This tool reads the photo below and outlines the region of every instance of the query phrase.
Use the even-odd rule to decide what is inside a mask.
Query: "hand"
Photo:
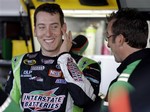
[[[70,30],[68,33],[68,34],[64,31],[62,30],[64,38],[64,40],[60,48],[60,50],[59,54],[63,53],[64,52],[69,52],[72,46],[72,35]]]

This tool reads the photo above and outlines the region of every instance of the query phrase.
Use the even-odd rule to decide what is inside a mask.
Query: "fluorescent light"
[[[63,10],[65,16],[68,17],[105,17],[111,13],[117,10]]]

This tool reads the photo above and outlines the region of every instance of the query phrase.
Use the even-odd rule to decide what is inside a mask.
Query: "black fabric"
[[[147,49],[141,50],[134,53],[127,57],[121,64],[118,69],[118,72],[122,72],[127,66],[128,65],[134,61],[137,60],[141,59],[141,61],[137,66],[130,76],[128,81],[135,89],[136,90],[130,93],[130,97],[132,112],[150,112],[150,50],[148,47]]]
[[[100,105],[102,100],[99,98],[98,99],[97,98],[95,102],[91,102],[91,103],[86,105],[86,107],[83,112],[100,112]],[[92,108],[91,109],[91,107],[92,107]]]
[[[107,0],[79,0],[79,1],[81,4],[82,5],[95,6],[101,6],[108,5],[108,4]]]

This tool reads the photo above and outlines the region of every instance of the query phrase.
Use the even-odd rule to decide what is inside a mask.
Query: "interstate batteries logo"
[[[65,96],[66,95],[59,95],[57,96],[54,94],[55,92],[58,88],[55,88],[55,89],[47,91],[43,91],[39,90],[40,91],[34,91],[30,93],[24,93],[23,96],[22,100],[23,104],[23,106],[25,109],[30,108],[28,109],[36,111],[43,110],[47,110],[51,111],[58,110],[61,106],[62,102],[63,103]]]

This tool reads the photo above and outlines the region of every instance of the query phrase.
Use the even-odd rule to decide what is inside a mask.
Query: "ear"
[[[65,22],[62,27],[62,30],[66,32],[67,30],[67,26]]]
[[[36,38],[36,28],[34,26],[34,35]]]
[[[118,45],[119,46],[123,46],[123,45],[125,41],[125,39],[123,35],[121,34],[119,34],[116,38],[116,42]]]

